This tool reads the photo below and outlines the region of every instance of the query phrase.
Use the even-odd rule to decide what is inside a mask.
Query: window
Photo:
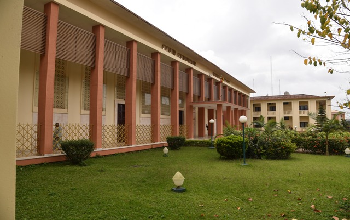
[[[254,107],[254,112],[261,112],[261,107]]]
[[[185,106],[185,93],[183,92],[179,92],[179,108],[184,108]]]
[[[269,111],[276,111],[276,106],[270,106],[269,109]]]
[[[284,120],[289,120],[289,116],[284,116]]]
[[[299,110],[308,110],[308,105],[300,105],[299,108]]]
[[[141,83],[142,89],[141,87],[142,93],[142,114],[150,114],[151,112],[151,83],[144,81],[142,81]]]
[[[83,87],[82,92],[83,90],[82,97],[82,106],[83,110],[89,111],[90,109],[90,84],[91,68],[87,66],[85,66],[84,69]]]
[[[290,103],[288,102],[283,102],[283,105],[288,105]]]
[[[171,89],[163,87],[161,87],[161,115],[171,116],[170,115],[170,97]]]
[[[55,66],[55,71],[54,92],[54,108],[63,109],[67,109],[68,105],[68,78],[66,72],[67,62],[64,60],[56,59]]]
[[[300,126],[301,128],[305,128],[308,127],[308,122],[300,122]]]
[[[126,77],[118,74],[114,75],[116,76],[116,97],[117,99],[121,99],[125,100],[125,85]]]

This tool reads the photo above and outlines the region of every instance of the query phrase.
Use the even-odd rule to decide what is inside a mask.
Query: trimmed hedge
[[[167,144],[168,142],[168,147],[173,150],[178,149],[185,144],[185,137],[181,136],[170,136],[166,138]]]
[[[222,157],[229,159],[236,159],[241,157],[243,153],[242,145],[243,143],[243,138],[240,136],[233,135],[229,135],[229,136],[216,139],[215,142],[215,146],[216,144],[217,151],[220,155]]]
[[[85,139],[80,139],[82,140],[75,140],[63,141],[61,144],[62,150],[65,152],[67,160],[68,160],[73,164],[86,165],[83,161],[89,158],[91,154],[94,150],[94,143],[89,140]]]
[[[211,145],[211,140],[203,139],[205,140],[185,140],[185,142],[183,146],[189,146],[204,147],[210,147]]]

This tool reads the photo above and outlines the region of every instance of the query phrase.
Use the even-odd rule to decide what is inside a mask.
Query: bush
[[[190,146],[205,147],[210,147],[211,145],[211,141],[210,139],[208,140],[185,140],[185,142],[183,146]]]
[[[269,135],[265,134],[262,134],[262,135],[258,137],[258,147],[257,152],[254,153],[263,159],[287,159],[290,157],[291,153],[295,151],[296,147],[297,146],[293,143],[291,141],[283,132],[279,132],[277,131]]]
[[[63,141],[61,144],[62,150],[65,152],[67,160],[68,160],[73,164],[85,165],[83,161],[89,158],[92,151],[93,153],[94,149],[94,143],[89,140],[85,139],[80,139],[82,140],[75,140]]]
[[[167,144],[168,142],[168,147],[173,150],[178,149],[185,144],[185,137],[181,136],[170,136],[166,138]]]
[[[326,145],[325,142],[325,138],[321,137],[315,138],[309,137],[305,137],[307,138],[300,138],[302,139],[302,143],[300,147],[304,152],[314,154],[325,154]],[[329,146],[329,154],[332,155],[342,155],[344,154],[344,150],[349,146],[348,143],[348,139],[344,138],[333,138],[328,140]]]
[[[231,135],[230,136],[219,138],[215,140],[215,144],[217,149],[217,151],[220,155],[222,157],[229,159],[234,159],[239,158],[241,157],[243,153],[242,146],[243,142],[243,138],[241,136]]]

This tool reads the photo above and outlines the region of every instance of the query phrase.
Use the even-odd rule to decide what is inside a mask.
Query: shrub
[[[231,135],[230,136],[219,138],[215,140],[215,144],[217,149],[217,151],[220,155],[222,157],[229,159],[233,159],[240,158],[242,155],[242,147],[243,139],[241,136]]]
[[[169,148],[173,150],[178,149],[185,144],[185,137],[181,136],[170,136],[166,138],[168,145]]]
[[[291,153],[295,151],[296,147],[296,145],[290,141],[290,139],[282,132],[280,132],[276,131],[269,135],[263,134],[258,138],[258,147],[257,152],[255,152],[260,158],[267,159],[287,159],[290,157]]]
[[[94,143],[89,140],[85,139],[80,139],[82,140],[75,140],[63,141],[61,144],[62,150],[65,152],[67,160],[68,160],[73,164],[77,164],[84,165],[83,161],[89,158],[92,151],[93,153],[94,149]]]
[[[185,140],[185,142],[183,146],[190,146],[205,147],[210,147],[211,145],[211,140],[209,139],[210,140],[204,139],[206,140]]]
[[[325,138],[320,135],[318,138],[314,138],[310,137],[300,138],[302,139],[302,143],[300,147],[302,148],[304,152],[314,154],[325,154],[326,149]],[[349,146],[348,143],[348,139],[346,138],[342,138],[338,137],[340,138],[335,138],[329,139],[329,151],[330,155],[342,155],[344,154],[344,150]]]

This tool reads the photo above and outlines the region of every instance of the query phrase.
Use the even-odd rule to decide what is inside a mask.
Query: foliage
[[[16,219],[192,219],[299,219],[331,219],[334,215],[340,219],[349,219],[349,203],[350,199],[349,188],[349,170],[344,168],[349,162],[349,158],[338,156],[327,157],[307,154],[292,154],[291,160],[247,160],[248,166],[241,166],[242,160],[219,160],[216,152],[205,148],[193,147],[185,147],[178,151],[172,151],[170,157],[162,157],[163,153],[162,148],[105,156],[101,158],[90,158],[85,162],[89,165],[85,167],[75,166],[67,166],[67,162],[63,162],[17,167],[16,178]],[[185,176],[184,186],[188,191],[180,195],[172,192],[173,183],[171,179],[178,170]],[[314,204],[317,209],[323,212],[316,213],[309,207]]]
[[[225,121],[225,125],[223,129],[223,136],[228,136],[233,134],[235,135],[239,135],[241,132],[238,130],[237,130],[236,126],[232,126],[227,122],[229,121]]]
[[[332,75],[334,71],[343,72],[345,71],[335,69],[334,66],[342,64],[348,65],[349,57],[348,55],[350,47],[350,32],[349,15],[350,17],[349,0],[343,0],[302,0],[301,7],[307,10],[311,16],[304,16],[306,22],[305,26],[299,28],[293,25],[285,24],[288,25],[291,31],[297,30],[297,37],[309,42],[313,45],[318,44],[318,45],[335,46],[338,50],[337,56],[333,56],[333,58],[326,60],[321,58],[311,57],[304,57],[304,65],[321,66],[325,66],[327,61],[329,65],[328,72]],[[338,103],[340,108],[350,108],[350,100],[348,99],[342,103]],[[350,89],[345,93],[350,94]]]
[[[307,153],[318,154],[325,154],[326,152],[326,139],[323,137],[315,138],[309,137],[305,137],[307,138],[302,138],[301,137],[302,141],[298,143],[298,147],[302,149],[303,151]],[[347,139],[343,138],[344,139],[336,138],[332,138],[328,140],[329,150],[329,154],[332,155],[342,155],[344,154],[344,150],[349,146],[348,141]]]
[[[240,136],[230,135],[230,136],[219,138],[215,140],[215,144],[217,149],[217,151],[220,155],[222,157],[229,159],[236,159],[241,157],[243,153],[242,154],[242,150],[243,138]]]
[[[259,136],[257,146],[258,144],[258,148],[255,154],[264,159],[288,159],[293,152],[295,151],[296,147],[296,145],[287,137],[285,133],[284,133],[280,131],[279,132],[275,132],[271,134],[263,133],[263,134]]]
[[[166,138],[167,143],[169,148],[173,150],[181,149],[179,148],[185,144],[185,137],[181,136],[170,136]]]
[[[205,139],[207,140],[185,140],[185,142],[183,146],[189,146],[204,147],[210,147],[211,145],[211,140]]]
[[[260,158],[260,157],[257,153],[259,148],[258,143],[258,139],[260,134],[259,130],[258,130],[254,128],[245,128],[245,140],[247,144],[246,155],[249,158]]]
[[[260,115],[259,119],[254,121],[252,122],[254,123],[252,123],[255,128],[263,128],[265,125],[265,117],[262,115]]]
[[[84,164],[84,160],[88,159],[93,151],[94,151],[94,143],[89,140],[85,139],[80,139],[82,140],[76,140],[62,141],[61,146],[63,151],[65,152],[67,160],[68,160],[73,164],[85,165]]]
[[[318,113],[316,117],[316,123],[315,121],[316,128],[320,131],[322,130],[323,124],[327,121],[326,112],[322,105],[320,105],[318,111]]]

